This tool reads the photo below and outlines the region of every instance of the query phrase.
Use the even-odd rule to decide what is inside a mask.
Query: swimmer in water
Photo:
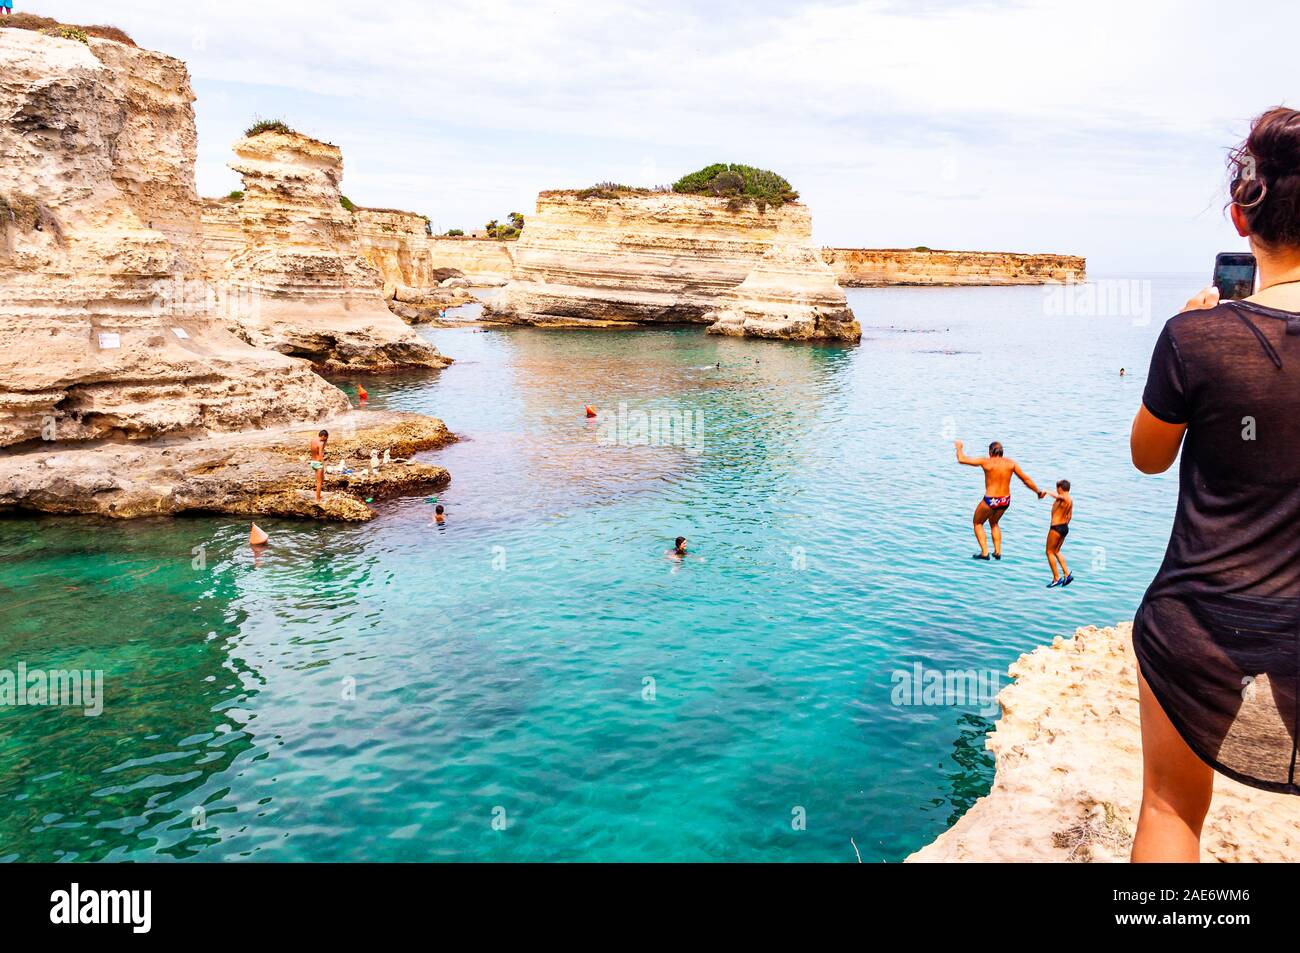
[[[435,506],[435,513],[434,518],[436,523],[440,525],[445,523],[444,506],[440,503]]]

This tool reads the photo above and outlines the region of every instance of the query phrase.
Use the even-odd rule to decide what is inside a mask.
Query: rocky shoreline
[[[1087,627],[1023,656],[1008,669],[1015,681],[998,695],[1003,714],[985,743],[997,759],[993,789],[937,840],[909,857],[907,862],[1124,862],[1128,859],[1142,794],[1142,760],[1136,671],[1131,622],[1108,628]],[[1212,805],[1202,836],[1202,862],[1294,862],[1300,859],[1300,817],[1291,796],[1260,791],[1218,775]]]
[[[416,454],[445,446],[457,439],[440,420],[413,414],[355,410],[323,422],[191,439],[162,439],[130,443],[110,442],[33,448],[0,456],[0,512],[18,510],[68,514],[90,514],[120,519],[199,512],[249,516],[279,516],[365,522],[377,515],[368,502],[443,488],[451,481],[446,469],[412,460]],[[312,436],[322,427],[331,431],[322,503],[316,503],[307,447]],[[382,463],[371,470],[372,452]],[[393,462],[382,465],[385,450]]]

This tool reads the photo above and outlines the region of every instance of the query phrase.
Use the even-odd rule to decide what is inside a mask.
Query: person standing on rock
[[[1163,473],[1181,456],[1178,503],[1164,560],[1134,618],[1133,645],[1137,659],[1143,758],[1143,794],[1132,851],[1133,862],[1198,862],[1202,827],[1211,804],[1216,771],[1243,784],[1278,793],[1300,794],[1296,744],[1300,712],[1300,485],[1300,111],[1278,108],[1256,118],[1247,141],[1231,153],[1230,219],[1256,256],[1260,290],[1244,300],[1221,301],[1218,290],[1209,287],[1166,323],[1155,344],[1142,401],[1131,430],[1132,463],[1145,474]]]
[[[973,522],[974,532],[981,551],[972,557],[983,561],[1002,558],[1002,540],[1000,520],[1011,505],[1011,476],[1015,476],[1041,500],[1045,495],[1024,472],[1016,461],[1006,457],[1001,443],[994,441],[989,448],[989,456],[981,458],[968,457],[964,453],[963,441],[955,441],[956,457],[958,464],[982,468],[985,479],[985,495],[975,510]],[[993,543],[993,550],[991,558],[985,532],[985,522],[989,525]]]
[[[323,481],[325,464],[325,454],[329,438],[329,432],[323,429],[311,440],[309,447],[311,459],[311,468],[315,476],[315,498],[317,503],[322,502]]]

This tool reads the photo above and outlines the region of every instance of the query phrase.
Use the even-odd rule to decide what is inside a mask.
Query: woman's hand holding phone
[[[1212,286],[1205,289],[1189,300],[1183,311],[1206,310],[1216,307],[1220,302],[1220,290],[1216,287]]]

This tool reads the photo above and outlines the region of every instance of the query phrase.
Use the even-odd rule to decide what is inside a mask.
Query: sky
[[[359,205],[403,208],[429,215],[436,229],[473,228],[513,211],[531,212],[538,191],[610,181],[658,186],[712,162],[739,162],[775,170],[791,181],[811,210],[818,243],[846,247],[915,247],[1083,254],[1093,274],[1209,273],[1216,253],[1245,247],[1223,217],[1226,150],[1244,137],[1252,117],[1276,104],[1300,105],[1295,46],[1300,17],[1296,0],[1261,0],[1248,6],[1210,0],[855,0],[816,2],[753,0],[545,0],[534,2],[384,0],[374,4],[233,0],[227,2],[16,0],[15,7],[77,23],[112,22],[145,46],[180,57],[191,71],[200,144],[197,173],[200,193],[217,196],[240,186],[228,163],[231,144],[255,118],[281,118],[300,131],[341,146],[345,161],[344,192]]]

